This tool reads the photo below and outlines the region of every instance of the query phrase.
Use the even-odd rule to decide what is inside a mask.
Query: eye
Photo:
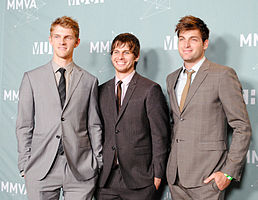
[[[125,51],[124,54],[126,55],[128,55],[132,52],[128,51]]]
[[[196,38],[192,38],[193,43],[194,42],[198,42],[198,39]]]

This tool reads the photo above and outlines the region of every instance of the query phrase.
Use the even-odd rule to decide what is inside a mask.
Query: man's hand
[[[161,178],[158,178],[154,177],[154,184],[156,188],[156,190],[158,190],[160,186],[161,182]]]
[[[214,173],[206,179],[205,178],[204,183],[206,183],[206,184],[210,182],[210,181],[214,179],[214,180],[217,185],[217,186],[221,191],[228,187],[231,182],[222,172],[219,171]]]

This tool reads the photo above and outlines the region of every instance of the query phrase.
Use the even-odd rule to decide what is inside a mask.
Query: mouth
[[[125,62],[117,61],[116,64],[121,66],[127,64]]]
[[[188,54],[192,52],[192,50],[183,50],[184,55],[185,54]]]
[[[66,47],[58,47],[59,50],[63,50],[63,51],[67,49]]]

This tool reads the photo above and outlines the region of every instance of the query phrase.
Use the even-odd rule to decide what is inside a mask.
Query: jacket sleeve
[[[223,109],[226,115],[228,123],[233,130],[232,139],[225,164],[221,171],[228,174],[234,178],[238,181],[240,180],[241,176],[242,169],[244,165],[247,151],[249,147],[251,136],[251,127],[248,115],[244,101],[242,93],[242,88],[237,76],[234,70],[229,68],[225,71],[224,71],[220,79],[219,94],[220,101],[222,102]]]
[[[147,99],[147,104],[146,102],[147,108],[147,113],[149,121],[152,140],[152,150],[154,170],[154,176],[158,178],[163,178],[165,174],[167,157],[168,151],[168,143],[169,139],[168,139],[170,131],[169,114],[166,100],[159,85],[154,85],[150,90]]]
[[[98,103],[98,81],[99,80],[95,79],[91,90],[90,101],[90,103],[88,111],[88,126],[89,134],[93,151],[94,156],[95,156],[98,162],[98,167],[99,169],[102,168],[103,164],[102,155],[102,128]]]
[[[20,171],[20,172],[25,170],[26,163],[27,163],[30,157],[31,151],[31,143],[33,134],[34,126],[34,103],[33,92],[29,78],[28,74],[26,73],[25,72],[19,91],[19,96],[18,111],[16,125],[16,135],[18,143],[18,167]]]

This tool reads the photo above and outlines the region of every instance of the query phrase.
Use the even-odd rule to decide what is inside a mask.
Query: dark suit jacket
[[[175,93],[175,87],[182,68],[179,69],[167,76],[167,87],[170,99],[171,108],[172,112],[173,124],[171,152],[169,158],[167,169],[167,180],[172,185],[175,181],[177,170],[182,185],[186,187],[194,187],[204,185],[203,181],[214,172],[221,171],[228,174],[239,181],[250,141],[251,133],[251,128],[245,104],[243,98],[241,85],[234,70],[231,68],[219,65],[211,62],[206,59],[200,68],[190,87],[182,113],[180,113]],[[233,129],[232,141],[229,149],[227,143],[228,125]]]
[[[110,173],[114,156],[114,149],[117,150],[122,176],[127,187],[132,189],[145,187],[153,184],[154,176],[162,178],[165,173],[167,153],[167,146],[169,127],[169,117],[167,105],[165,98],[160,87],[157,83],[151,81],[135,73],[129,85],[119,114],[117,114],[115,91],[115,79],[112,79],[99,87],[99,94],[100,108],[103,119],[104,134],[103,155],[103,160],[104,164],[100,179],[100,187],[104,186]]]

